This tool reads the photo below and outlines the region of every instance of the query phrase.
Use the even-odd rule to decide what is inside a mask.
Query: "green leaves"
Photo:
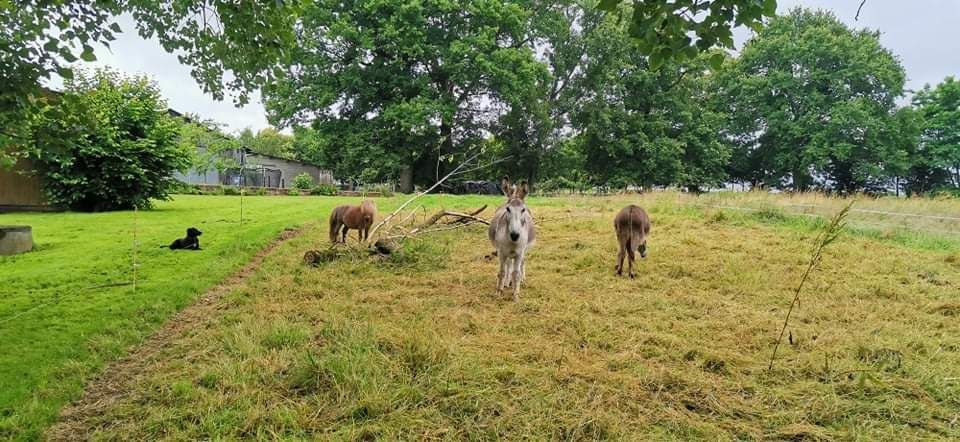
[[[597,8],[604,11],[613,12],[617,11],[619,7],[623,0],[600,0],[597,6]]]
[[[710,65],[713,70],[720,70],[726,57],[720,53],[716,53],[710,56],[709,61]]]
[[[724,96],[719,100],[730,112],[730,133],[740,141],[731,169],[737,179],[776,186],[787,184],[797,190],[806,190],[815,184],[815,177],[832,189],[844,191],[880,190],[899,167],[901,154],[893,136],[895,99],[903,94],[904,69],[890,51],[881,46],[876,34],[851,30],[830,13],[795,9],[789,15],[775,18],[754,38],[745,44],[738,59],[719,71],[718,85]],[[715,67],[724,63],[711,57],[711,64]]]
[[[763,0],[763,15],[770,17],[772,17],[776,15],[777,4],[777,0]]]
[[[57,102],[45,104],[27,120],[30,135],[29,155],[44,175],[44,192],[53,204],[86,211],[97,211],[149,207],[151,199],[165,198],[174,181],[174,172],[186,167],[190,158],[177,146],[178,124],[165,113],[166,104],[159,100],[159,92],[145,79],[136,77],[126,78],[109,71],[98,71],[93,74],[80,73],[57,98]]]
[[[650,57],[651,66],[659,66],[668,61],[693,59],[696,53],[718,46],[733,48],[732,27],[745,26],[755,30],[760,29],[765,17],[773,17],[776,12],[777,0],[631,0],[631,22],[629,28],[631,36],[638,41],[637,48],[641,53]],[[617,15],[618,20],[622,19],[625,10],[620,8],[621,0],[600,0],[596,9]],[[690,39],[691,34],[695,36],[696,40]]]
[[[83,51],[80,56],[81,59],[87,62],[92,62],[96,60],[96,56],[92,47],[85,45],[83,47]]]
[[[399,177],[401,171],[415,168],[414,182],[431,184],[443,171],[464,158],[464,152],[481,142],[485,134],[504,132],[500,118],[511,109],[523,109],[538,123],[546,119],[543,101],[551,73],[536,57],[527,38],[535,33],[530,5],[503,0],[471,0],[459,3],[441,2],[360,0],[346,3],[335,0],[324,0],[303,8],[303,34],[289,56],[308,68],[288,73],[263,90],[271,120],[280,126],[311,126],[315,132],[295,149],[310,150],[304,155],[330,165],[338,176],[350,179],[379,180]]]

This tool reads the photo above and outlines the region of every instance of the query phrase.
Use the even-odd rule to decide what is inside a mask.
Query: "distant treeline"
[[[294,140],[283,147],[292,156],[333,169],[336,176],[367,182],[398,180],[402,189],[431,183],[471,153],[482,150],[484,160],[509,159],[469,178],[489,178],[505,174],[530,180],[541,190],[673,186],[697,190],[732,182],[794,190],[927,192],[960,189],[960,82],[951,78],[913,93],[906,107],[905,72],[897,56],[881,45],[876,31],[849,28],[828,12],[797,9],[769,21],[736,55],[714,51],[657,61],[642,55],[644,40],[630,37],[632,21],[582,8],[578,2],[467,2],[453,9],[436,2],[421,3],[365,1],[347,3],[329,0],[305,11],[293,59],[299,61],[262,91],[270,119],[277,126],[294,127]]]

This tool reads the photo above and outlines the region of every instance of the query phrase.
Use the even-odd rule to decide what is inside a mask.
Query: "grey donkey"
[[[525,260],[527,252],[535,244],[536,234],[533,217],[524,200],[529,191],[529,186],[524,180],[517,185],[511,185],[509,178],[503,177],[500,188],[507,197],[507,202],[497,209],[488,229],[488,237],[495,249],[500,262],[497,285],[497,296],[501,295],[505,287],[512,285],[514,302],[519,300],[520,286],[525,276]]]

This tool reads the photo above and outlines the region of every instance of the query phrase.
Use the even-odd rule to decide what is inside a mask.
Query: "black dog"
[[[187,229],[185,238],[176,239],[169,247],[172,250],[182,249],[189,250],[200,250],[199,237],[202,233],[201,231],[193,227]]]

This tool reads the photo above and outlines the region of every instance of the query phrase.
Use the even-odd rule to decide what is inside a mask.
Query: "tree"
[[[914,96],[913,103],[922,119],[922,133],[920,141],[912,153],[913,165],[910,181],[914,190],[918,192],[929,191],[941,186],[950,186],[960,189],[960,82],[952,77],[948,77],[935,87],[927,85]]]
[[[275,157],[293,160],[297,158],[293,148],[294,141],[293,137],[282,133],[273,128],[268,127],[258,131],[255,135],[248,127],[241,131],[237,138],[237,140],[242,147],[248,148],[254,152]]]
[[[179,139],[180,149],[191,154],[190,169],[204,175],[204,180],[208,171],[215,170],[221,174],[232,168],[238,168],[240,164],[231,156],[222,153],[239,148],[239,144],[235,139],[224,134],[219,126],[211,122],[201,120],[195,117],[191,117],[188,122],[182,124],[179,131]]]
[[[541,82],[536,79],[549,75],[528,46],[530,13],[523,2],[476,0],[458,2],[451,0],[406,0],[389,2],[378,0],[324,0],[305,8],[302,17],[303,31],[291,57],[298,61],[287,70],[283,78],[263,89],[271,122],[281,127],[307,124],[322,135],[327,154],[348,177],[372,180],[406,176],[401,185],[403,191],[410,191],[413,183],[427,183],[436,180],[449,162],[482,139],[500,116],[526,102]]]
[[[68,80],[73,76],[72,64],[79,59],[95,61],[94,45],[108,46],[122,30],[115,17],[130,12],[136,21],[136,29],[143,38],[156,37],[168,52],[177,52],[181,62],[193,67],[192,74],[205,91],[220,99],[226,91],[235,92],[238,104],[247,102],[249,94],[273,77],[278,67],[285,64],[292,43],[301,2],[281,1],[264,1],[255,6],[223,0],[193,0],[170,2],[81,0],[68,2],[28,1],[0,1],[0,94],[0,166],[8,164],[26,141],[22,122],[48,104],[49,98],[41,89],[41,82],[57,74]],[[224,77],[227,70],[233,75]]]
[[[678,185],[697,190],[704,186],[719,184],[725,176],[723,168],[729,156],[729,147],[720,136],[721,117],[702,105],[710,100],[710,88],[706,87],[709,54],[682,65],[672,62],[656,70],[651,69],[647,58],[635,49],[637,42],[624,38],[625,30],[622,25],[609,21],[594,32],[587,46],[585,67],[576,87],[584,90],[584,99],[579,101],[574,119],[580,145],[586,155],[585,167],[596,185],[620,187],[631,185],[646,187],[658,185]]]
[[[549,75],[536,77],[537,85],[497,121],[493,131],[497,136],[497,141],[503,148],[499,153],[501,158],[509,157],[510,161],[504,162],[498,172],[515,177],[525,177],[531,184],[542,178],[556,178],[556,174],[541,175],[540,170],[544,161],[552,152],[560,149],[569,135],[571,113],[576,109],[576,103],[583,98],[584,89],[575,86],[588,58],[584,55],[593,31],[604,21],[604,13],[590,8],[584,8],[580,2],[564,0],[536,2],[531,4],[530,45],[538,61],[545,66]]]
[[[744,25],[759,31],[765,17],[775,17],[777,0],[600,0],[598,6],[602,10],[630,16],[629,33],[635,39],[637,52],[649,56],[650,67],[655,70],[668,61],[680,62],[693,60],[701,53],[717,46],[733,49],[732,27]],[[711,64],[718,69],[724,58],[723,53],[715,52],[710,57]]]
[[[165,199],[176,182],[172,174],[189,166],[190,152],[184,150],[178,142],[179,123],[167,114],[166,104],[161,100],[157,87],[144,77],[124,77],[107,70],[100,70],[91,75],[81,72],[65,84],[65,91],[56,104],[48,104],[32,115],[28,123],[28,131],[31,141],[24,149],[43,175],[44,192],[51,203],[83,211],[97,211],[151,207],[151,199]]]
[[[880,44],[877,31],[850,30],[829,12],[794,9],[788,15],[775,18],[744,46],[742,54],[721,73],[716,87],[723,92],[718,97],[721,106],[730,117],[727,130],[738,145],[731,171],[736,178],[773,186],[790,186],[797,190],[805,190],[814,185],[845,191],[875,188],[892,174],[885,168],[902,154],[889,139],[888,128],[894,125],[895,100],[903,94],[904,70],[897,58]]]

